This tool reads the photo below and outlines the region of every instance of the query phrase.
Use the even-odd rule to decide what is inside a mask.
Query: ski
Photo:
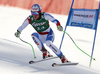
[[[48,57],[48,58],[35,61],[31,60],[30,62],[29,60],[29,64],[31,64],[41,62],[53,59],[57,58],[59,57]]]
[[[62,63],[60,64],[54,63],[53,62],[52,67],[60,66],[64,66],[73,65],[77,65],[79,63]]]

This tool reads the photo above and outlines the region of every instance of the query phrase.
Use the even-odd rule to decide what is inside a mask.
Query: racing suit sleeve
[[[44,13],[44,16],[46,20],[49,20],[54,23],[58,26],[61,26],[60,22],[51,15],[48,13]]]
[[[27,18],[26,18],[22,25],[17,29],[18,31],[23,32],[21,31],[27,27],[29,23],[29,19]]]

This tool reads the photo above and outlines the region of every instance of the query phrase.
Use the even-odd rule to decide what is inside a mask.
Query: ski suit
[[[60,24],[60,22],[48,13],[42,12],[41,12],[40,16],[41,14],[41,18],[39,20],[35,20],[33,16],[32,15],[28,16],[21,26],[17,29],[17,30],[21,32],[25,27],[27,27],[28,24],[32,24],[30,25],[37,31],[31,34],[33,40],[39,49],[42,50],[44,47],[44,42],[59,58],[62,54],[63,55],[61,51],[53,44],[54,38],[54,33],[52,29],[50,28],[49,21],[50,21],[56,24],[56,26],[59,26]]]

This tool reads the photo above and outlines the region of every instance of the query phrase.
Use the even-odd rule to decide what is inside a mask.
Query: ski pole
[[[96,59],[92,57],[81,49],[77,46],[75,42],[72,38],[67,32],[63,31],[64,33],[68,35],[76,47],[85,54],[90,57],[94,60]]]
[[[25,43],[29,44],[32,48],[34,56],[34,58],[36,58],[33,46],[29,43],[23,40],[19,37],[20,40]]]

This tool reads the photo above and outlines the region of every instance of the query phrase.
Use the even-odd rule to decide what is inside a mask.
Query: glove
[[[61,26],[57,26],[57,28],[59,31],[63,31],[63,27]]]
[[[17,30],[17,32],[15,34],[16,37],[20,37],[21,32]]]

